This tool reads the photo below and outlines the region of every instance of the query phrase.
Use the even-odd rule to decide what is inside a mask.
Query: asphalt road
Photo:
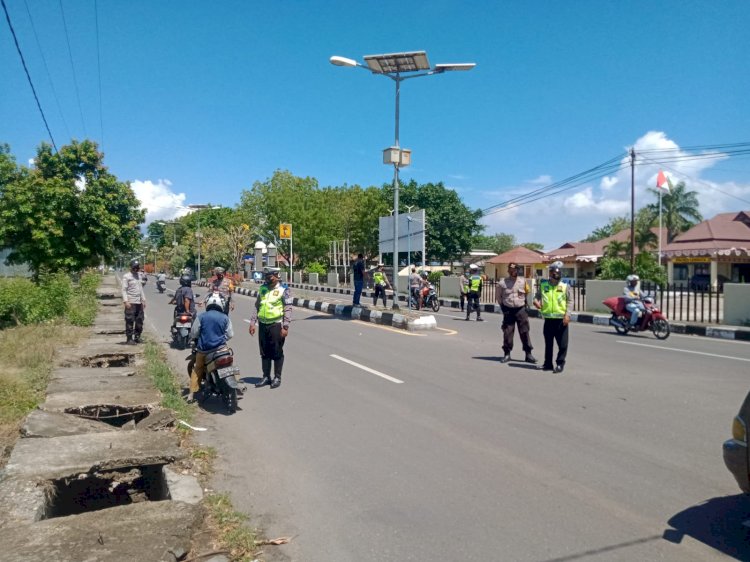
[[[246,332],[252,299],[236,294],[236,308],[231,314],[236,334],[231,344],[249,388],[235,416],[225,416],[218,401],[208,403],[197,422],[209,429],[198,437],[219,450],[216,487],[230,492],[236,507],[251,514],[268,537],[293,536],[289,545],[264,549],[267,560],[331,561],[487,561],[650,560],[689,561],[731,559],[750,560],[747,530],[740,522],[750,517],[750,505],[722,463],[721,443],[730,436],[731,422],[750,386],[750,344],[676,335],[661,343],[650,335],[620,336],[607,327],[571,323],[569,358],[563,375],[538,371],[519,361],[501,365],[500,315],[485,314],[486,323],[464,322],[461,313],[440,310],[437,331],[415,334],[295,308],[286,351],[283,384],[278,390],[251,387],[261,377],[257,341]],[[166,343],[171,316],[167,295],[158,295],[150,282],[147,323]],[[543,356],[542,320],[531,319],[536,358]],[[182,373],[184,352],[169,352]],[[517,339],[514,359],[524,357]]]

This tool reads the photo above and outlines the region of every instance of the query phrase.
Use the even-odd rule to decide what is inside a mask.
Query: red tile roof
[[[515,263],[525,265],[530,265],[543,262],[545,257],[542,253],[530,249],[523,246],[519,246],[502,254],[496,256],[486,261],[486,263],[499,264]]]
[[[676,237],[674,241],[664,247],[664,254],[670,256],[719,254],[717,255],[743,254],[750,255],[750,211],[738,211],[740,212],[722,213],[717,215],[711,219],[702,222]]]

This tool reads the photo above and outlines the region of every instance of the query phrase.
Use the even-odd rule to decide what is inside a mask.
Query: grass
[[[207,510],[208,525],[216,532],[221,547],[229,551],[232,560],[254,560],[258,554],[258,546],[263,542],[258,540],[256,532],[247,526],[247,516],[233,508],[231,501],[226,493],[209,495],[204,500]]]
[[[89,329],[71,326],[61,321],[51,323],[16,327],[0,330],[0,355],[3,359],[0,375],[0,465],[4,464],[4,455],[9,452],[18,435],[18,429],[23,418],[44,400],[47,386],[53,367],[53,360],[58,347],[77,344],[88,335]]]
[[[157,388],[162,394],[162,406],[173,410],[178,418],[189,423],[193,419],[194,407],[186,403],[182,396],[181,388],[177,377],[172,371],[166,359],[164,351],[160,345],[147,341],[145,347],[145,357],[146,361],[145,372],[152,380]]]

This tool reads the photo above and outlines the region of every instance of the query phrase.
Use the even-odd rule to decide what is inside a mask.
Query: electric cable
[[[38,108],[55,151],[57,153],[57,148],[52,134],[34,86],[27,66],[14,29],[12,24],[5,0],[0,0],[6,17],[6,20],[10,29],[16,48],[20,58],[28,81],[35,99]]]
[[[86,127],[82,107],[76,73],[72,53],[64,10],[62,0],[59,0],[59,4],[65,33],[71,67],[80,116],[84,133],[84,137],[87,137]]]

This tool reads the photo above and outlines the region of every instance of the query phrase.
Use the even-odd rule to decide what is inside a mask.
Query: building
[[[499,280],[507,276],[507,267],[509,263],[513,263],[524,266],[523,276],[527,278],[542,276],[545,266],[545,254],[528,248],[520,246],[509,251],[491,258],[484,262],[484,271],[490,280]]]

